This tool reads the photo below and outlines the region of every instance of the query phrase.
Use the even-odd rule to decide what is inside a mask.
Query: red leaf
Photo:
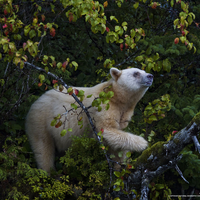
[[[4,32],[6,36],[10,33],[8,32],[10,31],[6,30]]]
[[[156,9],[157,5],[157,2],[154,2],[152,6],[152,9]]]
[[[38,83],[38,87],[41,87],[42,85],[42,83]]]
[[[68,64],[68,61],[64,61],[66,62],[63,62],[62,67],[63,68],[65,69]]]
[[[52,63],[54,68],[55,66],[56,68],[56,61],[54,61]]]
[[[179,38],[175,38],[174,43],[177,44],[179,43]]]
[[[70,22],[74,19],[73,15],[74,14],[70,12],[69,15],[69,22]]]
[[[106,26],[106,31],[109,32],[111,30],[107,27]]]
[[[47,25],[45,25],[44,28],[45,32],[47,29]]]
[[[3,27],[3,29],[8,27],[6,23]]]
[[[123,49],[123,44],[121,42],[120,47],[121,52]]]
[[[60,121],[54,126],[57,128],[59,128],[62,124],[62,122]]]
[[[45,16],[43,15],[41,15],[42,21],[45,21]]]
[[[69,91],[69,95],[72,95],[73,93],[73,89],[70,93]]]
[[[54,28],[51,28],[50,30],[50,34],[53,38],[54,37],[56,33]]]
[[[128,169],[132,169],[132,165],[129,164],[127,165]]]
[[[53,80],[52,83],[54,84],[58,82],[57,80]]]
[[[23,49],[25,49],[26,43],[23,43]]]
[[[102,134],[103,134],[104,131],[103,127],[101,130]]]
[[[75,89],[74,91],[75,95],[78,95],[79,91],[80,90]]]
[[[7,15],[8,13],[6,9],[4,11],[4,15]]]
[[[173,131],[172,134],[174,134],[179,131]]]

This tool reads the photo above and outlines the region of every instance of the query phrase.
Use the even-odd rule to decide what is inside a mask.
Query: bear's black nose
[[[147,77],[147,78],[151,80],[155,77],[151,74],[148,74]]]

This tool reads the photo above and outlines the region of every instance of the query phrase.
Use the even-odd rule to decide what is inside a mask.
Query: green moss
[[[178,138],[177,138],[172,141],[176,144],[178,144],[180,142]]]
[[[196,124],[200,124],[200,112],[198,112],[187,126],[187,128],[188,130],[195,121]]]
[[[196,124],[200,124],[200,112],[198,112],[194,117],[191,122],[191,123],[195,122]]]
[[[163,156],[164,148],[164,144],[167,143],[162,141],[160,142],[155,143],[155,144],[144,151],[143,151],[142,155],[138,157],[134,164],[135,167],[137,167],[142,164],[145,165],[143,164],[147,165],[152,162],[152,160],[155,155],[158,159],[161,159]],[[150,156],[153,156],[151,160],[151,157]]]

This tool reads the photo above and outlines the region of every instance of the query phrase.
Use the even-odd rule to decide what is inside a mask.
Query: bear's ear
[[[117,80],[120,76],[121,75],[121,71],[116,68],[111,68],[110,71],[110,73],[112,77],[116,82]]]

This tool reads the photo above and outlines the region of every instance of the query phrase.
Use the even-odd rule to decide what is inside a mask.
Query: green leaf
[[[126,155],[126,157],[129,157],[127,158],[131,157],[131,152],[127,152]]]
[[[118,23],[118,21],[115,16],[110,16],[110,20],[114,20],[113,19]]]
[[[119,153],[118,151],[118,156],[121,158],[123,156],[123,152],[121,150]]]
[[[155,188],[156,186],[156,189],[160,190],[166,187],[165,186],[164,184],[156,184]]]
[[[75,67],[75,72],[77,70],[78,66],[78,64],[74,61],[71,62],[74,67]]]
[[[65,136],[67,132],[67,130],[65,129],[63,129],[60,134],[61,136]]]
[[[30,25],[29,25],[25,27],[24,30],[24,35],[27,36],[31,28],[30,29]]]
[[[165,71],[170,72],[171,70],[171,64],[168,59],[164,59],[166,60],[163,60],[163,68]]]
[[[117,32],[122,28],[120,26],[115,26],[115,32]]]
[[[122,25],[123,26],[127,26],[128,25],[127,22],[123,22]]]
[[[137,9],[139,5],[139,2],[137,2],[132,6],[136,9]]]
[[[114,171],[114,173],[116,177],[120,177],[121,175],[122,174],[118,171]]]
[[[68,130],[66,131],[72,132],[72,128],[68,128]]]
[[[105,109],[108,110],[110,106],[110,104],[107,104]]]
[[[78,94],[76,95],[79,97],[83,97],[84,95],[84,91],[83,90],[79,90]]]
[[[70,106],[76,110],[78,107],[76,104],[70,104],[72,105]]]
[[[116,157],[114,156],[116,155],[111,154],[110,157],[111,159]]]
[[[155,115],[151,115],[149,118],[150,121],[157,121],[157,119]]]
[[[135,60],[141,62],[139,61],[143,61],[143,56],[141,55],[142,56],[137,56],[135,59]]]
[[[93,94],[89,95],[88,94],[87,98],[91,98]]]
[[[32,38],[36,36],[36,31],[32,29],[29,33],[29,37]]]
[[[98,108],[98,112],[99,112],[103,109],[102,108],[99,104]]]
[[[55,126],[57,122],[58,121],[54,119],[54,120],[51,121],[51,126]]]
[[[57,62],[57,67],[60,69],[62,67],[62,63],[60,61],[58,64]]]
[[[120,187],[116,187],[115,189],[114,187],[114,191],[120,191]]]
[[[172,8],[174,5],[174,0],[170,0],[172,1],[170,3]]]

